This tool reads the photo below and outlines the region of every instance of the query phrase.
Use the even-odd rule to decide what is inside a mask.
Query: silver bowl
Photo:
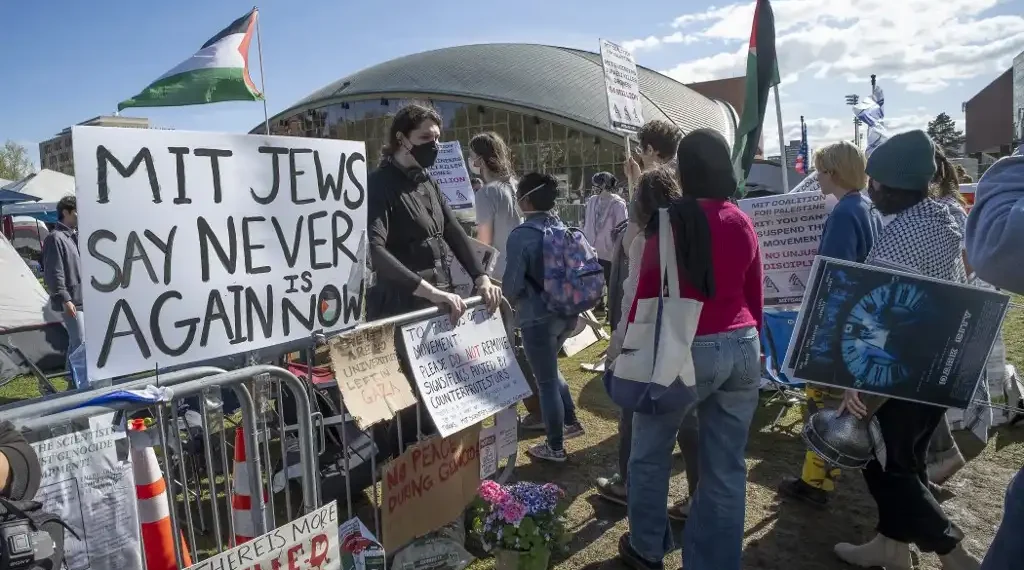
[[[849,413],[837,414],[836,410],[826,409],[813,414],[806,423],[802,433],[802,438],[809,449],[831,465],[846,469],[862,469],[874,458],[874,442],[882,442],[881,430],[877,419],[873,416],[860,420]]]

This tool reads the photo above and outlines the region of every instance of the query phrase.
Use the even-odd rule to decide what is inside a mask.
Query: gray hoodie
[[[1001,159],[988,169],[977,185],[974,205],[967,220],[966,231],[966,244],[968,260],[980,279],[995,286],[1024,294],[1024,158],[1021,147],[1013,156]]]

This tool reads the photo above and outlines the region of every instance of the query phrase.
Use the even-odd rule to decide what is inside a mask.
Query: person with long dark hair
[[[682,566],[689,570],[740,570],[745,512],[746,468],[744,457],[750,425],[757,406],[760,375],[759,331],[763,312],[762,266],[757,236],[751,221],[730,199],[738,188],[729,145],[719,132],[702,128],[686,135],[680,142],[676,157],[682,196],[668,207],[676,250],[683,297],[700,300],[703,304],[692,348],[697,404],[679,409],[660,407],[657,414],[636,412],[633,417],[632,449],[628,467],[628,514],[630,530],[619,541],[619,556],[634,569],[662,568],[664,556],[674,544],[667,508],[672,449],[684,417],[696,410],[699,427],[699,480],[685,529]],[[658,216],[648,222],[636,293],[626,326],[633,320],[639,299],[657,298],[662,287],[659,258]]]
[[[392,122],[382,165],[367,176],[369,253],[377,282],[367,292],[367,319],[371,320],[424,308],[431,305],[445,305],[455,323],[466,309],[465,302],[453,291],[448,256],[449,249],[473,279],[477,290],[492,310],[497,309],[501,298],[500,289],[492,284],[474,254],[469,239],[427,171],[437,159],[441,117],[433,108],[417,104],[409,104],[398,111]]]

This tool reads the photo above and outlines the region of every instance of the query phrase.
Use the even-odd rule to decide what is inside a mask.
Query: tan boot
[[[958,545],[954,550],[945,555],[939,556],[942,566],[942,570],[979,570],[981,562],[976,557],[964,549],[962,545]]]
[[[882,567],[886,570],[911,570],[912,562],[909,544],[896,541],[878,534],[867,544],[859,545],[844,543],[837,544],[834,548],[835,554],[844,561],[852,565],[864,568]]]

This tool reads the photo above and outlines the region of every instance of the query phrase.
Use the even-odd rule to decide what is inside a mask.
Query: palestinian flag
[[[749,46],[746,74],[746,92],[743,110],[736,133],[736,144],[734,148],[734,158],[739,170],[742,191],[744,178],[749,173],[760,142],[763,122],[767,107],[769,90],[780,82],[776,54],[774,16],[769,0],[757,0]]]
[[[159,78],[134,97],[118,104],[118,111],[131,107],[147,107],[180,106],[239,100],[252,101],[262,99],[263,95],[257,90],[249,74],[248,63],[248,53],[258,13],[255,7],[248,14],[236,20],[205,43],[198,52]]]

